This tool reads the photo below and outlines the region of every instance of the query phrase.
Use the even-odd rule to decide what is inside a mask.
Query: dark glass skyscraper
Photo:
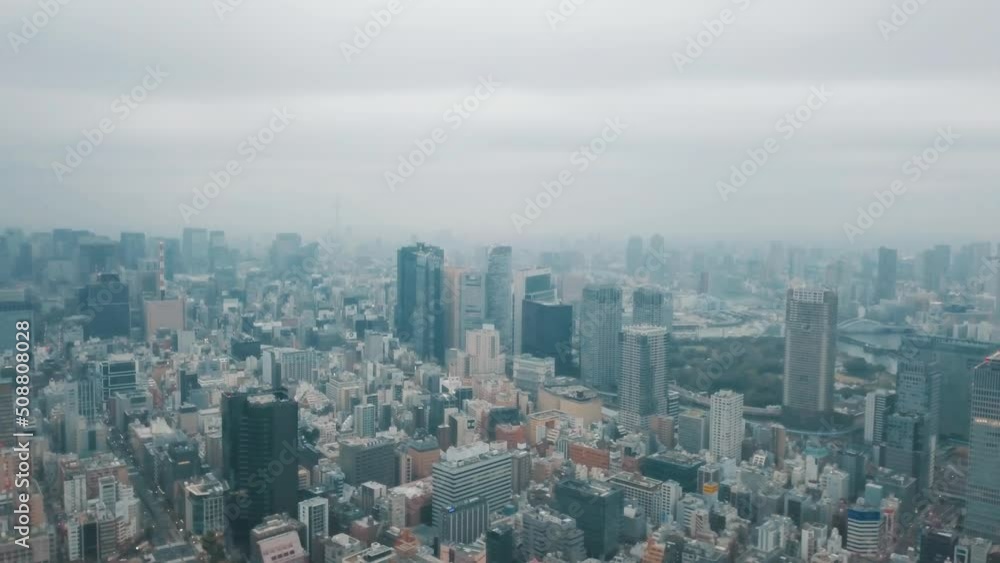
[[[397,254],[397,291],[395,313],[395,329],[400,341],[411,344],[418,356],[425,360],[432,359],[444,365],[445,339],[445,312],[442,300],[444,252],[441,248],[421,243],[401,248]]]
[[[878,265],[876,285],[876,298],[879,300],[894,300],[896,296],[897,260],[897,250],[881,247],[878,249]]]
[[[584,481],[573,479],[568,479],[557,483],[555,489],[554,507],[559,511],[576,519],[577,527],[584,532],[584,547],[588,557],[600,560],[607,560],[614,556],[618,545],[618,537],[621,529],[623,517],[623,494],[621,490],[593,481]]]
[[[221,405],[222,416],[223,478],[229,483],[230,493],[227,502],[226,515],[232,517],[229,522],[229,543],[246,553],[249,548],[251,529],[261,523],[267,515],[282,513],[292,517],[297,517],[298,463],[297,452],[298,406],[284,391],[269,392],[233,392],[224,394]]]
[[[969,447],[969,469],[966,491],[966,509],[965,531],[968,535],[982,537],[996,542],[1000,541],[1000,479],[997,475],[997,470],[1000,465],[1000,352],[997,352],[976,368],[973,374]]]
[[[504,350],[509,353],[513,349],[512,342],[512,299],[511,295],[513,279],[512,256],[512,250],[510,246],[496,246],[489,249],[487,270],[485,282],[486,303],[485,322],[493,324],[500,335],[501,343]]]
[[[557,375],[567,375],[573,372],[571,347],[572,343],[573,313],[571,305],[553,302],[543,302],[524,300],[523,307],[522,352],[538,357],[553,357],[555,361]]]
[[[88,339],[92,338],[109,339],[115,337],[129,337],[131,321],[130,313],[129,290],[128,286],[122,283],[116,274],[104,273],[98,275],[94,283],[89,283],[79,290],[78,295],[79,311],[88,317],[89,321],[83,325],[84,337]]]

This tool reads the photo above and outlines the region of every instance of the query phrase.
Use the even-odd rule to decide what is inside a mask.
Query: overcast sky
[[[343,221],[361,232],[418,233],[447,229],[473,237],[517,241],[518,237],[596,232],[846,241],[843,227],[897,178],[908,188],[860,239],[865,244],[909,233],[996,239],[1000,202],[998,181],[1000,49],[996,28],[1000,6],[995,0],[895,0],[915,12],[894,29],[892,0],[579,0],[574,13],[559,17],[559,0],[403,0],[388,25],[375,24],[371,11],[385,10],[388,2],[355,0],[245,0],[231,11],[221,11],[222,0],[71,0],[33,34],[23,23],[41,10],[35,0],[5,0],[0,5],[3,131],[0,158],[0,225],[39,229],[65,225],[110,232],[133,229],[174,234],[187,225],[178,206],[193,204],[192,194],[235,159],[242,172],[189,223],[238,233],[256,230],[318,232],[331,225],[338,195]],[[779,148],[737,192],[721,198],[717,183],[771,137]],[[384,176],[439,127],[446,136],[423,165],[391,191]],[[512,219],[565,169],[574,177],[558,198],[518,232]],[[960,136],[916,182],[902,171],[905,160],[933,145],[941,128]],[[296,116],[251,163],[239,148],[248,136],[268,126],[281,107]],[[780,118],[808,101],[811,89],[824,86],[830,96],[789,139],[778,131]],[[115,126],[95,150],[59,178],[54,169],[104,118]],[[600,136],[610,118],[627,126],[584,171],[571,155]],[[678,69],[677,58],[711,19],[730,19],[708,46]],[[167,74],[124,119],[119,97],[142,85],[149,67]],[[467,98],[490,76],[497,85],[459,125],[448,109]],[[366,46],[355,37],[366,26],[379,32]]]

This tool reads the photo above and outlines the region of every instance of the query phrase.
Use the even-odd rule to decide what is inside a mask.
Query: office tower
[[[22,321],[27,321],[34,328],[35,314],[35,306],[31,294],[25,289],[0,289],[0,355],[8,351],[13,351],[16,341],[18,331],[15,324]],[[31,330],[29,335],[33,338],[37,331]]]
[[[501,523],[487,530],[485,540],[488,563],[514,563],[515,547],[514,530],[509,524]]]
[[[225,513],[225,495],[227,488],[225,483],[219,481],[209,473],[207,476],[190,481],[185,484],[185,529],[197,536],[213,533],[221,533],[225,531],[226,524]]]
[[[556,293],[550,268],[531,268],[516,271],[514,274],[512,311],[513,327],[512,343],[515,355],[520,355],[522,351],[523,338],[522,334],[523,328],[523,313],[524,301],[529,300],[544,302],[550,302],[556,300]]]
[[[667,523],[676,518],[678,502],[682,496],[682,489],[679,483],[672,481],[663,481],[622,471],[607,480],[608,485],[621,490],[626,502],[638,506],[644,510],[651,523],[655,526],[661,523]]]
[[[537,395],[545,381],[555,376],[555,358],[537,358],[533,356],[524,354],[513,358],[513,377],[515,385],[520,389],[530,393],[533,401],[537,401]]]
[[[78,280],[82,283],[86,283],[93,275],[104,272],[115,272],[118,267],[118,252],[117,243],[102,237],[86,237],[81,239],[77,249]]]
[[[743,395],[729,390],[721,390],[711,396],[710,409],[710,429],[709,450],[719,459],[727,458],[740,461],[742,444],[744,438],[745,426],[743,418]]]
[[[494,325],[501,335],[501,343],[507,354],[512,352],[512,287],[513,283],[512,250],[510,246],[494,246],[489,249],[487,259],[487,269],[485,283],[485,298],[486,302],[485,321]]]
[[[106,400],[114,396],[118,393],[127,393],[138,389],[145,392],[145,382],[140,381],[138,375],[138,366],[134,356],[130,354],[110,354],[107,359],[94,364],[94,368],[100,378],[102,383],[103,399]]]
[[[457,348],[461,349],[465,348],[465,339],[467,331],[481,328],[485,322],[486,304],[486,277],[480,272],[463,272],[460,278],[460,285],[458,314],[459,327]]]
[[[539,506],[523,512],[523,546],[528,557],[540,561],[544,559],[547,554],[561,553],[561,560],[571,562],[580,562],[586,558],[584,543],[584,532],[577,527],[575,518]]]
[[[608,560],[614,556],[617,550],[619,534],[621,530],[624,498],[622,491],[599,482],[568,479],[556,484],[554,491],[554,507],[559,511],[576,519],[577,527],[584,532],[584,546],[588,557],[600,560]]]
[[[650,427],[650,420],[654,415],[669,416],[667,399],[667,352],[668,336],[665,328],[646,325],[626,326],[622,331],[620,348],[622,365],[619,391],[621,402],[619,426],[626,432],[637,431],[648,431]]]
[[[440,539],[443,543],[452,544],[471,544],[486,531],[490,523],[488,503],[485,498],[476,496],[463,499],[454,505],[447,506],[441,515],[441,526],[439,530]]]
[[[633,236],[628,239],[626,247],[626,273],[631,276],[635,275],[643,265],[644,242],[642,238],[638,236]]]
[[[221,407],[222,422],[223,476],[230,488],[227,510],[237,515],[229,522],[230,544],[245,552],[249,550],[251,530],[264,521],[265,516],[281,513],[293,517],[297,515],[298,464],[297,455],[298,405],[283,392],[230,392],[223,395]]]
[[[622,298],[620,289],[612,285],[592,285],[584,287],[579,320],[581,377],[584,383],[601,391],[612,392],[617,391],[620,366],[619,334],[622,326]]]
[[[362,438],[373,438],[376,434],[376,405],[373,404],[355,405],[353,412],[353,422],[355,435]]]
[[[696,454],[704,450],[709,448],[709,420],[704,411],[689,410],[680,414],[678,418],[678,443],[681,448],[688,452]]]
[[[466,335],[466,345],[465,350],[468,357],[470,375],[505,374],[505,356],[502,350],[500,334],[493,325],[487,324],[481,328],[468,331]]]
[[[110,339],[116,337],[128,338],[130,334],[131,318],[128,286],[122,283],[117,274],[103,273],[97,275],[95,281],[87,284],[78,291],[78,304],[80,312],[89,318],[83,325],[84,338]]]
[[[547,302],[531,300],[524,300],[523,307],[522,352],[537,357],[549,357],[555,359],[556,374],[567,375],[573,373],[572,350],[573,310],[571,305],[551,301]]]
[[[1000,481],[997,471],[1000,466],[1000,441],[998,437],[1000,426],[1000,352],[996,352],[977,367],[973,372],[969,449],[969,466],[966,490],[966,509],[965,531],[967,535],[982,537],[1000,543]]]
[[[902,415],[920,416],[923,420],[920,430],[924,433],[916,439],[916,444],[923,448],[914,452],[919,471],[911,475],[918,478],[918,483],[921,488],[929,488],[933,485],[939,428],[941,396],[941,373],[936,363],[907,361],[899,363],[896,390],[896,412]]]
[[[897,412],[887,416],[885,432],[885,453],[884,466],[900,474],[916,478],[922,488],[932,476],[927,475],[928,462],[924,457],[929,447],[927,441],[928,435],[926,418],[920,414],[904,414]]]
[[[784,388],[783,406],[788,420],[794,425],[815,426],[821,417],[830,415],[833,405],[834,383],[834,370],[836,354],[837,294],[831,290],[788,289],[786,305]]]
[[[297,233],[277,233],[273,242],[271,250],[271,264],[275,272],[282,273],[287,271],[296,266],[299,258],[302,243],[301,236]]]
[[[347,484],[357,486],[368,481],[373,481],[391,487],[396,486],[398,474],[395,468],[395,443],[389,438],[366,438],[352,437],[340,441],[340,465],[344,473],[344,479]]]
[[[492,513],[500,510],[512,497],[512,465],[510,453],[491,450],[487,444],[480,443],[465,447],[454,447],[443,453],[439,461],[432,466],[432,477],[434,485],[432,504],[432,521],[434,526],[440,528],[447,509],[458,505],[462,500],[474,497],[480,497],[486,501],[488,513]]]
[[[958,544],[959,536],[955,533],[943,530],[937,530],[925,529],[920,540],[920,555],[917,563],[945,563],[945,561],[951,561],[955,553],[955,549]]]
[[[417,355],[424,360],[433,359],[440,364],[444,364],[445,323],[442,299],[444,254],[443,249],[421,243],[401,248],[397,252],[397,291],[395,311],[395,330],[400,341],[411,344]]]
[[[146,238],[144,233],[138,232],[123,232],[120,234],[119,249],[121,254],[120,258],[120,262],[123,267],[127,269],[134,270],[138,268],[139,262],[145,258],[146,254]]]
[[[445,266],[443,276],[444,283],[442,291],[442,311],[445,327],[445,349],[458,348],[462,340],[461,332],[462,328],[461,317],[462,279],[465,269]]]
[[[876,300],[895,300],[896,296],[897,262],[897,250],[881,247],[878,249],[878,265],[876,285]]]
[[[655,286],[645,286],[636,289],[633,293],[633,307],[632,324],[644,324],[666,327],[668,332],[672,330],[673,320],[673,294]]]
[[[880,444],[884,441],[886,420],[889,414],[894,411],[896,402],[896,393],[885,389],[877,389],[866,395],[864,438],[866,444]]]
[[[209,259],[209,242],[207,230],[202,228],[185,228],[182,233],[182,252],[185,270],[188,274],[203,274],[208,273]]]
[[[312,554],[315,539],[329,537],[329,499],[323,496],[314,496],[298,502],[298,520],[304,524],[306,529],[305,538],[305,549]]]
[[[939,292],[944,290],[950,265],[951,257],[950,245],[937,245],[933,248],[922,252],[920,256],[922,269],[922,285],[927,291]]]
[[[230,259],[224,231],[218,230],[213,230],[209,232],[209,265],[210,271],[215,272],[223,268],[234,266]]]
[[[868,504],[864,502],[859,502],[848,509],[847,524],[846,549],[854,554],[863,555],[874,555],[879,552],[880,540],[885,530],[883,515],[879,507]]]

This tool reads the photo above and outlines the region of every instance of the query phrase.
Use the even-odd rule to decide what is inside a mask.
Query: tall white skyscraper
[[[832,289],[789,289],[787,293],[785,334],[786,338],[783,405],[789,423],[794,426],[804,425],[809,426],[816,425],[822,417],[832,412],[834,389],[834,371],[836,355],[837,295]]]
[[[621,289],[613,285],[589,285],[584,288],[579,321],[581,377],[585,383],[599,390],[612,392],[618,389],[619,370],[621,366],[619,342],[622,323],[622,298]]]
[[[466,332],[466,345],[465,349],[469,362],[469,371],[471,375],[496,374],[503,374],[505,370],[505,356],[502,350],[499,332],[490,324],[485,324],[482,328]]]
[[[745,429],[743,417],[743,410],[744,396],[731,390],[722,390],[712,395],[710,404],[709,449],[718,459],[727,458],[739,461],[741,457],[741,450]]]
[[[620,346],[622,362],[619,392],[621,403],[619,424],[624,431],[642,431],[650,429],[650,418],[657,415],[668,416],[667,373],[667,331],[665,327],[657,327],[649,325],[635,325],[624,327],[620,336],[621,342]]]

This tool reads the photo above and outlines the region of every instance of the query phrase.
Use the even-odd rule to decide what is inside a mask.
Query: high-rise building
[[[225,531],[226,522],[224,509],[226,486],[210,474],[206,477],[193,480],[185,484],[185,529],[198,536],[213,533],[221,533]]]
[[[834,392],[834,371],[836,356],[837,296],[833,290],[788,289],[786,305],[784,387],[783,407],[788,421],[794,426],[813,426],[832,411]]]
[[[434,485],[432,504],[432,521],[434,526],[440,529],[444,516],[450,507],[454,507],[464,500],[474,497],[479,497],[485,500],[489,514],[498,511],[510,500],[512,493],[512,465],[510,453],[503,451],[491,450],[487,444],[479,443],[465,447],[452,447],[442,454],[440,460],[433,465],[432,476]]]
[[[230,392],[223,395],[221,407],[222,421],[223,477],[230,487],[227,514],[236,514],[229,522],[230,543],[245,553],[249,550],[251,530],[264,521],[266,516],[281,513],[294,518],[297,514],[298,466],[297,452],[298,406],[284,391],[274,392]]]
[[[709,448],[709,420],[704,411],[692,410],[688,410],[680,414],[678,418],[678,445],[683,449],[688,452],[696,454]]]
[[[486,304],[486,277],[480,272],[467,272],[462,273],[460,280],[460,288],[458,312],[459,330],[459,341],[456,347],[460,349],[465,348],[465,339],[467,331],[481,328],[485,322]]]
[[[316,495],[298,502],[298,520],[304,524],[306,529],[304,546],[307,551],[312,552],[314,548],[314,538],[324,538],[329,537],[329,500],[325,497],[320,495]]]
[[[390,487],[397,486],[398,473],[395,468],[395,443],[389,438],[366,438],[352,437],[340,441],[340,464],[345,476],[345,483],[356,486],[368,481],[373,481]]]
[[[514,272],[512,313],[513,325],[513,331],[512,342],[515,355],[521,355],[523,344],[523,311],[525,301],[552,302],[557,298],[551,268],[528,268]]]
[[[127,269],[134,270],[138,268],[139,262],[145,258],[146,254],[146,240],[145,233],[139,232],[124,232],[120,233],[119,250],[121,254],[120,261],[123,267]]]
[[[920,254],[921,262],[922,285],[927,291],[939,292],[945,289],[945,285],[951,260],[951,250],[949,245],[936,245],[934,248],[924,251]]]
[[[918,478],[918,486],[926,490],[933,485],[938,436],[940,428],[941,374],[936,363],[907,361],[899,363],[896,390],[896,412],[902,415],[920,416],[924,421],[920,428],[922,435],[916,438],[916,442],[922,448],[913,452],[918,471],[911,475]]]
[[[622,297],[620,288],[613,285],[589,285],[584,288],[579,319],[581,379],[587,384],[599,390],[611,392],[617,391],[620,366],[619,334],[622,326]]]
[[[567,479],[556,484],[554,492],[554,507],[564,514],[575,518],[577,525],[584,533],[584,546],[588,557],[603,561],[611,559],[617,551],[618,537],[621,530],[624,498],[622,491],[598,482]]]
[[[127,285],[123,284],[117,274],[103,273],[97,275],[96,280],[80,289],[78,293],[78,304],[81,312],[89,318],[83,325],[84,338],[110,339],[116,337],[128,338],[130,334],[131,320],[129,289]]]
[[[484,497],[474,496],[460,501],[454,505],[447,506],[441,514],[441,521],[439,532],[441,541],[450,544],[471,544],[484,533],[490,524],[488,503]]]
[[[490,563],[513,563],[515,552],[515,541],[513,528],[508,524],[501,523],[487,530],[485,540],[487,555],[487,561]]]
[[[644,242],[642,238],[638,236],[633,236],[628,239],[626,247],[626,273],[631,276],[635,275],[643,265]]]
[[[1000,541],[1000,480],[997,476],[997,469],[1000,465],[1000,352],[996,352],[976,368],[973,373],[969,449],[969,467],[966,489],[966,508],[965,531],[967,535],[982,537],[996,542]]]
[[[743,407],[744,399],[743,395],[730,390],[721,390],[711,396],[710,409],[710,429],[709,450],[719,459],[728,458],[733,460],[740,461],[742,444],[744,438],[745,426],[743,418]]]
[[[878,249],[878,265],[876,285],[876,298],[879,300],[894,300],[896,296],[897,262],[897,250],[881,247]]]
[[[633,293],[633,307],[632,324],[646,324],[665,327],[668,331],[672,331],[673,321],[673,294],[655,286],[644,286],[636,289]]]
[[[523,513],[523,546],[529,557],[541,561],[547,554],[562,553],[561,560],[572,562],[579,562],[584,560],[586,556],[584,545],[584,532],[577,527],[575,519],[566,515],[541,507],[535,507]]]
[[[16,322],[27,321],[30,326],[34,326],[35,314],[34,316],[35,306],[31,294],[25,289],[10,290],[6,289],[0,289],[0,355],[8,351],[12,351],[16,343],[16,333],[21,331],[16,330]],[[38,331],[31,330],[29,336],[34,336]]]
[[[103,399],[106,400],[114,396],[118,393],[126,393],[138,390],[145,390],[145,382],[140,381],[138,374],[138,367],[135,358],[132,354],[110,354],[107,359],[94,364],[94,368],[102,382]]]
[[[877,389],[866,394],[864,438],[866,444],[879,444],[884,442],[886,421],[889,414],[894,411],[896,400],[896,394],[886,389]]]
[[[668,335],[665,328],[648,325],[634,325],[625,327],[621,333],[621,378],[619,390],[621,405],[619,415],[621,428],[626,431],[649,431],[651,418],[658,415],[669,416],[668,407],[667,355]]]
[[[469,372],[472,375],[501,374],[505,373],[505,356],[502,350],[500,334],[493,325],[487,324],[480,328],[468,331],[466,335],[466,342],[465,351],[467,355],[469,364]]]
[[[552,301],[547,302],[531,300],[524,300],[523,308],[522,352],[537,357],[550,357],[555,359],[556,374],[565,375],[573,373],[572,352],[573,310],[571,305]]]
[[[438,247],[417,243],[416,245],[399,248],[397,255],[397,291],[395,313],[395,324],[397,336],[402,342],[410,343],[419,357],[425,360],[432,359],[444,365],[445,339],[445,314],[442,301],[444,251]]]
[[[485,321],[494,324],[501,336],[501,343],[506,353],[512,353],[512,336],[513,332],[512,313],[512,289],[513,281],[512,258],[512,251],[510,246],[494,246],[488,250],[487,269],[485,284],[485,298],[486,302]]]
[[[376,434],[376,413],[377,407],[373,404],[363,404],[354,406],[353,415],[353,422],[355,435],[362,438],[373,438]]]
[[[182,235],[182,251],[185,269],[187,273],[194,274],[203,274],[208,273],[209,261],[209,242],[207,230],[202,228],[184,228]]]

